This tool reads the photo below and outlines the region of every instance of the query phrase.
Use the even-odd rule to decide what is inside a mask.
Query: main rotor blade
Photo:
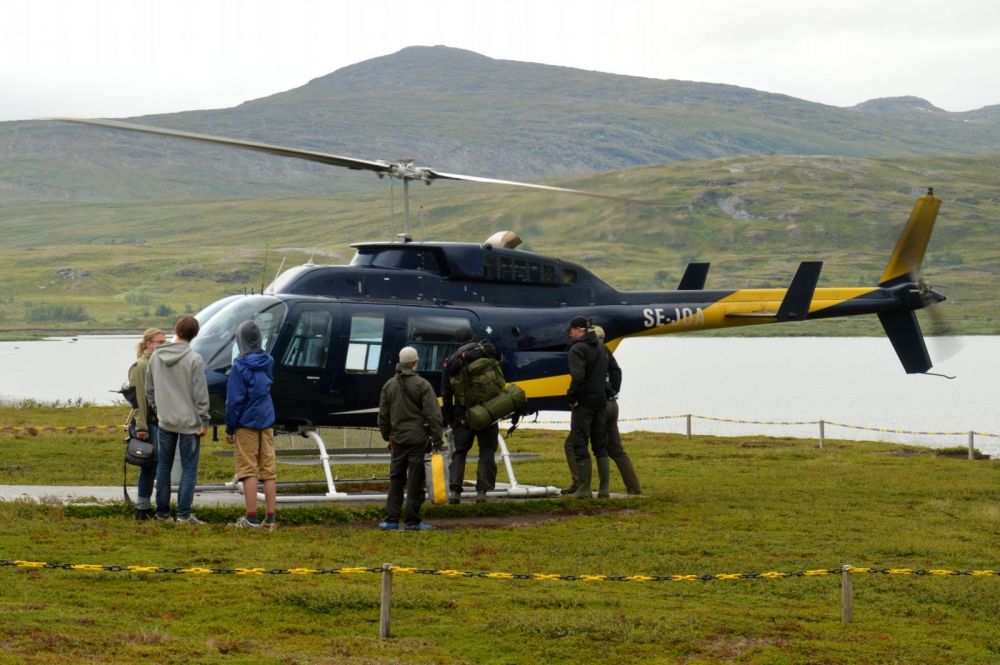
[[[657,205],[656,202],[628,197],[546,185],[440,172],[429,168],[412,166],[409,161],[395,162],[363,160],[344,156],[243,140],[162,128],[113,120],[59,117],[52,120],[83,124],[192,140],[310,161],[357,170],[370,170],[382,176],[386,175],[408,180],[423,180],[427,182],[437,179],[445,179],[522,187],[648,205]]]
[[[364,160],[331,154],[272,145],[268,144],[161,128],[145,125],[109,120],[97,119],[53,118],[54,120],[107,127],[111,128],[193,140],[305,160],[357,170],[367,170],[385,174],[391,171],[392,165],[382,162]]]
[[[428,169],[428,176],[433,179],[448,179],[492,184],[516,186],[565,193],[584,196],[649,205],[657,205],[657,202],[616,195],[613,195],[561,187],[521,182],[458,174],[446,173]]]

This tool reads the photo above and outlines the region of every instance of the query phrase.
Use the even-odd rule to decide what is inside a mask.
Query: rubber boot
[[[615,460],[615,462],[626,488],[627,493],[631,495],[642,495],[641,485],[635,471],[631,460],[629,456],[626,454]]]
[[[571,496],[575,498],[586,499],[592,498],[591,482],[592,480],[592,461],[589,456],[584,460],[576,460],[579,479],[577,490]]]
[[[610,480],[610,460],[607,456],[601,458],[597,458],[597,464],[599,479],[599,483],[598,498],[609,498],[610,496],[609,488]]]
[[[572,480],[570,486],[561,490],[560,493],[564,495],[574,494],[577,490],[579,486],[579,475],[577,467],[577,462],[572,448],[565,449],[565,453],[568,467],[570,471]]]

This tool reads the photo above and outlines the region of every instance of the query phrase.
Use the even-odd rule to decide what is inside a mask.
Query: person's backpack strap
[[[403,379],[402,375],[398,375],[398,381],[402,389],[406,395],[410,400],[422,413],[423,407],[422,403],[417,400],[412,394],[407,387],[406,383]]]

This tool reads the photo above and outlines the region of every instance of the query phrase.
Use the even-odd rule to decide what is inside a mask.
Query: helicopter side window
[[[440,372],[445,359],[461,345],[457,340],[459,331],[472,329],[471,323],[467,319],[455,317],[414,317],[409,319],[407,335],[407,345],[416,349],[420,358],[420,373],[431,372]]]
[[[572,284],[576,283],[577,279],[577,274],[575,270],[564,268],[562,272],[562,282],[565,284]]]
[[[298,367],[321,368],[326,364],[327,354],[329,347],[332,317],[330,311],[316,310],[305,310],[300,313],[294,335],[287,348],[282,359],[282,364],[291,367]]]
[[[406,249],[396,249],[382,250],[375,255],[371,263],[372,267],[414,270],[424,270],[436,272],[440,272],[439,266],[433,252],[425,249],[408,248]]]
[[[383,339],[384,319],[383,315],[367,314],[356,314],[352,316],[349,342],[345,365],[345,371],[355,373],[374,373],[378,371]]]

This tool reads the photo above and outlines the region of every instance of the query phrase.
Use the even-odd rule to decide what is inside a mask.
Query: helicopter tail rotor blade
[[[658,205],[656,201],[644,200],[635,198],[553,186],[515,181],[448,173],[432,170],[427,171],[429,179],[445,179],[466,181],[490,184],[506,185],[551,191],[583,196],[648,205]]]
[[[310,161],[357,170],[367,170],[384,174],[390,171],[392,165],[382,162],[364,160],[332,154],[317,152],[243,140],[162,128],[133,123],[101,119],[84,119],[60,117],[52,120],[105,127],[117,129],[166,136],[222,145],[248,150]]]

